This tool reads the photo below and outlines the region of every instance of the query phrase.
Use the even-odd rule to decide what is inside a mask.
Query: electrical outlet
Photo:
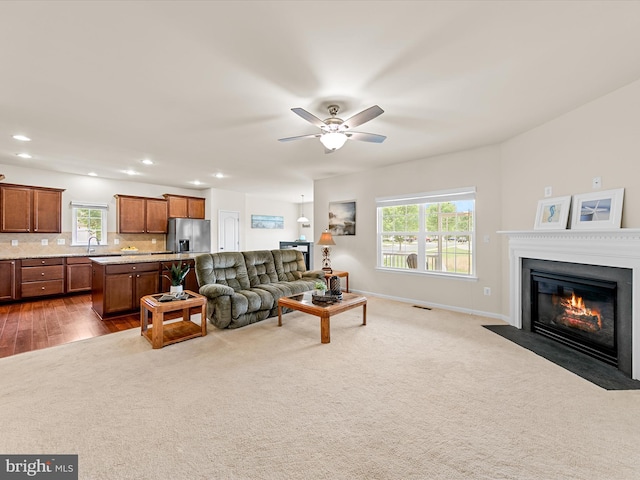
[[[489,287],[484,287],[484,295],[486,296],[490,296],[491,294],[491,288]]]
[[[602,180],[600,176],[596,177],[593,177],[592,182],[592,187],[593,189],[597,189],[601,188],[602,184]]]
[[[157,243],[155,238],[152,238],[151,242],[152,244],[156,244]]]
[[[485,234],[483,238],[484,243],[490,243],[490,236],[489,234]]]
[[[552,195],[552,188],[551,186],[547,186],[545,187],[544,188],[544,197],[551,197]]]
[[[41,239],[41,245],[43,246],[47,246],[48,244],[48,239]]]
[[[11,246],[18,246],[19,243],[18,240],[11,240]]]
[[[120,242],[118,238],[114,239],[114,245],[118,245]]]
[[[65,243],[65,239],[57,239],[57,245],[64,245]]]

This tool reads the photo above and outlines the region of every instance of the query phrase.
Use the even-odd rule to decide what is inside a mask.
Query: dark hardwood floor
[[[139,313],[102,321],[91,309],[91,294],[85,294],[76,295],[17,303],[0,305],[0,358],[39,349],[103,335],[114,332],[140,327]]]

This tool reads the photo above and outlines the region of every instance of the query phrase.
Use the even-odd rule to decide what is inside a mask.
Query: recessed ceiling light
[[[89,172],[88,174],[89,176],[93,176],[95,177],[99,175],[95,172]]]
[[[198,180],[194,180],[196,181],[191,182],[192,184],[197,185],[201,185],[201,182]]]
[[[146,165],[152,165],[154,162],[152,160],[148,159],[144,159],[143,161],[142,159],[142,163]]]
[[[25,159],[30,159],[33,157],[30,154],[26,153],[19,153],[15,155]]]
[[[137,175],[137,172],[133,170],[124,170],[123,173],[130,175]]]
[[[221,173],[217,173],[216,175],[215,173],[215,178],[220,178],[218,179],[224,178],[224,175]]]
[[[15,140],[24,141],[30,141],[32,140],[28,137],[24,135],[18,134],[12,136]]]

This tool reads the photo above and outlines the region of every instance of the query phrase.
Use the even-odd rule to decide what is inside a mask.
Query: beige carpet
[[[136,329],[0,360],[0,454],[79,454],[80,479],[563,479],[640,479],[640,391],[606,391],[481,327],[493,320],[444,311],[415,309],[406,304],[373,298],[369,300],[367,327],[361,325],[361,308],[333,318],[330,344],[320,345],[319,320],[298,312],[285,315],[281,329],[274,318],[238,330],[221,331],[210,326],[209,335],[154,351]]]

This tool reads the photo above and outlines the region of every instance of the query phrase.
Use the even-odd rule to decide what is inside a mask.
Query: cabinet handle
[[[44,285],[42,288],[41,286],[41,290],[45,290],[45,289]]]
[[[43,276],[46,274],[43,272],[40,274]]]
[[[131,268],[134,270],[136,270],[136,267],[134,266]]]
[[[42,260],[41,263],[44,264],[47,262],[44,260]]]

